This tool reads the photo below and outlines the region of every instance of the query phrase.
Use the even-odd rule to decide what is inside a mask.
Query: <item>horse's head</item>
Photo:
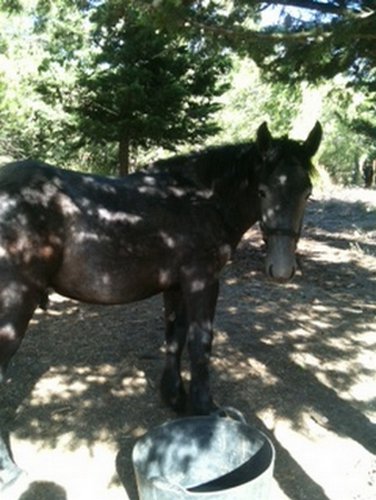
[[[301,229],[305,206],[312,189],[310,175],[313,169],[311,159],[316,152],[321,142],[322,132],[321,124],[317,122],[305,141],[301,142],[294,141],[287,138],[273,139],[265,122],[258,128],[256,144],[261,158],[261,164],[258,177],[258,192],[260,200],[260,225],[267,245],[266,266],[266,272],[267,276],[277,281],[286,282],[294,276],[296,269],[296,261],[295,252]]]

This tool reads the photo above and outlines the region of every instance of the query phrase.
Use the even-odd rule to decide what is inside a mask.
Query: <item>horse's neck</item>
[[[226,148],[219,148],[202,155],[184,157],[160,163],[158,167],[162,166],[162,170],[166,171],[176,179],[178,184],[180,183],[192,186],[201,191],[212,192],[218,208],[222,214],[227,231],[236,245],[246,231],[258,220],[259,212],[259,203],[257,195],[256,182],[252,173],[252,163],[256,153],[252,152],[253,144],[247,144]],[[251,164],[247,164],[248,160]]]
[[[227,185],[218,186],[215,190],[215,197],[218,205],[223,217],[227,231],[230,236],[235,247],[246,231],[259,220],[259,215],[260,209],[255,184],[250,184],[245,180],[236,186]]]

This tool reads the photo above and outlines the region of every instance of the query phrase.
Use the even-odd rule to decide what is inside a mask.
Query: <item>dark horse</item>
[[[0,169],[0,377],[4,378],[6,367],[19,346],[35,309],[44,301],[48,289],[81,301],[102,304],[117,304],[135,301],[163,292],[165,308],[167,357],[161,383],[162,396],[175,410],[182,411],[186,405],[194,414],[207,414],[214,408],[209,386],[209,359],[212,341],[212,327],[218,293],[220,272],[248,228],[259,220],[267,243],[266,272],[270,278],[283,282],[292,278],[296,270],[295,251],[301,228],[305,204],[311,190],[312,157],[319,147],[322,131],[318,122],[303,143],[286,138],[273,139],[265,123],[259,127],[255,143],[226,146],[154,163],[146,169],[122,179],[107,178],[68,171],[32,161],[12,163]],[[0,440],[0,490],[18,474],[17,468],[11,460],[4,442]],[[180,372],[180,358],[186,339],[191,363],[190,398],[186,397]]]

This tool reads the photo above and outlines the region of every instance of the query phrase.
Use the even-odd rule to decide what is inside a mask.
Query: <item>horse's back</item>
[[[45,180],[52,179],[55,174],[57,173],[58,169],[46,163],[41,162],[29,159],[29,160],[18,161],[6,164],[0,167],[0,190],[5,190],[14,187],[22,188],[24,186],[30,185],[37,179],[45,178]]]

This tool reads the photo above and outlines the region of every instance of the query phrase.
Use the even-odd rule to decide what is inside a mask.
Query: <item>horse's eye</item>
[[[260,188],[258,190],[258,196],[261,198],[266,198],[266,191],[267,190]]]

